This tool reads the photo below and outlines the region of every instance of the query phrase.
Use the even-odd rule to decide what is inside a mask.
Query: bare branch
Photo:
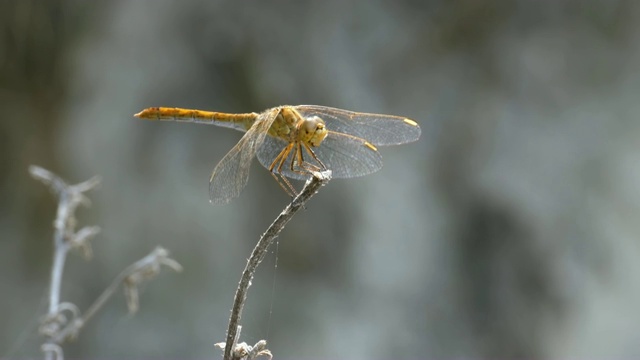
[[[77,233],[74,231],[76,223],[75,211],[79,204],[87,205],[91,204],[83,193],[96,187],[101,180],[97,176],[76,185],[69,185],[61,178],[55,174],[43,168],[33,165],[28,168],[31,176],[47,185],[58,197],[58,204],[56,216],[54,223],[54,253],[51,271],[48,312],[40,328],[42,333],[50,339],[63,326],[67,323],[67,318],[61,313],[70,307],[60,308],[60,292],[65,262],[68,251],[73,247],[81,249],[86,256],[90,255],[91,251],[88,240],[99,232],[98,227],[85,228]],[[63,353],[60,347],[49,341],[42,346],[46,359],[63,359]]]
[[[261,237],[253,250],[251,255],[243,272],[235,296],[232,311],[229,322],[224,351],[224,360],[240,359],[244,357],[237,352],[236,346],[239,337],[238,330],[240,326],[241,315],[247,295],[247,292],[255,273],[257,267],[267,253],[268,247],[272,244],[284,227],[291,219],[318,190],[330,180],[332,171],[328,170],[323,172],[314,172],[312,177],[308,180],[299,195],[295,197],[292,201],[275,220]],[[262,349],[257,352],[263,355],[267,353],[271,358],[271,354],[267,349]]]
[[[54,343],[61,343],[66,339],[72,339],[76,337],[79,331],[107,302],[116,292],[121,283],[124,286],[127,303],[130,313],[136,312],[139,306],[137,297],[138,293],[138,287],[143,281],[147,281],[158,275],[161,269],[161,265],[167,266],[177,272],[182,271],[182,266],[176,261],[169,257],[169,251],[161,247],[156,247],[152,252],[134,263],[121,272],[94,302],[82,316],[69,322],[68,325],[58,332],[53,340]]]
[[[60,345],[66,341],[77,337],[80,330],[114,294],[121,282],[125,289],[129,311],[132,313],[138,310],[138,288],[141,283],[154,277],[160,272],[162,265],[169,267],[176,271],[181,271],[182,267],[178,262],[170,258],[167,250],[159,246],[149,254],[128,267],[117,276],[112,283],[96,300],[81,317],[78,307],[70,303],[60,303],[60,291],[65,261],[68,251],[76,248],[87,259],[91,258],[92,254],[90,239],[99,233],[100,228],[95,226],[87,226],[76,231],[75,211],[79,205],[89,206],[90,201],[83,193],[96,187],[100,182],[100,177],[95,177],[75,185],[69,185],[61,178],[48,170],[35,166],[30,166],[29,171],[32,176],[50,187],[59,199],[56,217],[54,224],[54,259],[52,264],[49,303],[49,311],[41,322],[40,333],[49,338],[41,347],[47,360],[63,360],[63,351]]]

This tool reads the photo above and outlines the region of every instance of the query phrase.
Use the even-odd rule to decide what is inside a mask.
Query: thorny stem
[[[332,171],[328,170],[323,172],[314,172],[312,178],[308,180],[299,195],[295,197],[289,205],[278,216],[261,237],[253,250],[241,277],[235,296],[228,327],[226,341],[224,351],[224,360],[233,360],[232,351],[236,348],[237,339],[236,335],[240,324],[241,316],[248,290],[258,265],[263,259],[267,252],[268,248],[274,241],[284,227],[291,219],[318,190],[330,180]]]

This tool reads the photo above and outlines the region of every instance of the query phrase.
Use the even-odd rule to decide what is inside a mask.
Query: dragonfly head
[[[310,145],[314,147],[318,147],[326,137],[328,133],[325,123],[322,119],[316,116],[315,116],[304,119],[306,120],[301,123],[299,131],[301,135],[301,140],[305,141]]]

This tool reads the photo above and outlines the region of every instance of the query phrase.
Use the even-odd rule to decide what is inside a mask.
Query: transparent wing
[[[333,178],[350,178],[366,175],[382,169],[382,158],[378,151],[366,145],[367,141],[357,137],[331,131],[318,148],[312,148],[320,160],[331,170]],[[257,151],[257,156],[261,164],[268,169],[276,157],[287,144],[283,139],[267,136],[262,145]],[[307,179],[309,175],[292,172],[290,168],[291,161],[296,151],[292,151],[283,165],[282,174],[289,178],[301,180]],[[314,165],[318,165],[307,152],[303,149],[304,160]]]
[[[416,141],[420,137],[421,131],[419,126],[415,121],[403,117],[387,115],[355,112],[335,108],[313,105],[301,105],[293,107],[305,117],[318,116],[324,120],[329,130],[336,132],[352,135],[366,140],[376,146],[396,145]]]
[[[238,196],[247,183],[248,179],[251,162],[255,155],[257,150],[263,143],[268,130],[273,123],[280,109],[275,108],[266,111],[259,115],[253,126],[249,129],[241,139],[223,158],[216,166],[213,171],[210,180],[209,189],[210,199],[212,203],[223,204],[227,203],[232,199]]]

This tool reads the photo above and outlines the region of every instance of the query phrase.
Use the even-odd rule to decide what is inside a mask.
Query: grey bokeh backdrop
[[[89,2],[54,0],[1,2],[0,9],[0,288],[0,355],[7,358],[39,357],[38,317],[45,312],[55,203],[46,188],[28,177],[27,166],[38,163],[75,183],[101,174],[104,184],[91,194],[92,208],[80,210],[80,222],[102,226],[92,263],[71,257],[65,275],[63,298],[85,309],[120,270],[158,245],[168,248],[185,267],[183,274],[165,273],[143,289],[140,313],[128,317],[122,295],[115,298],[65,351],[68,358],[208,358],[220,356],[213,343],[223,340],[235,287],[253,244],[289,200],[257,162],[242,197],[227,206],[211,206],[207,200],[207,180],[212,168],[242,135],[231,130],[201,125],[147,122],[132,118],[132,114],[148,106],[177,106],[231,112],[259,111],[276,105],[308,103],[407,116],[419,122],[424,134],[417,143],[382,150],[385,168],[365,178],[331,181],[284,230],[276,247],[258,270],[245,312],[243,341],[266,339],[277,358],[581,358],[632,358],[640,355],[639,225],[640,213],[640,4],[635,1],[341,1],[153,1]]]

